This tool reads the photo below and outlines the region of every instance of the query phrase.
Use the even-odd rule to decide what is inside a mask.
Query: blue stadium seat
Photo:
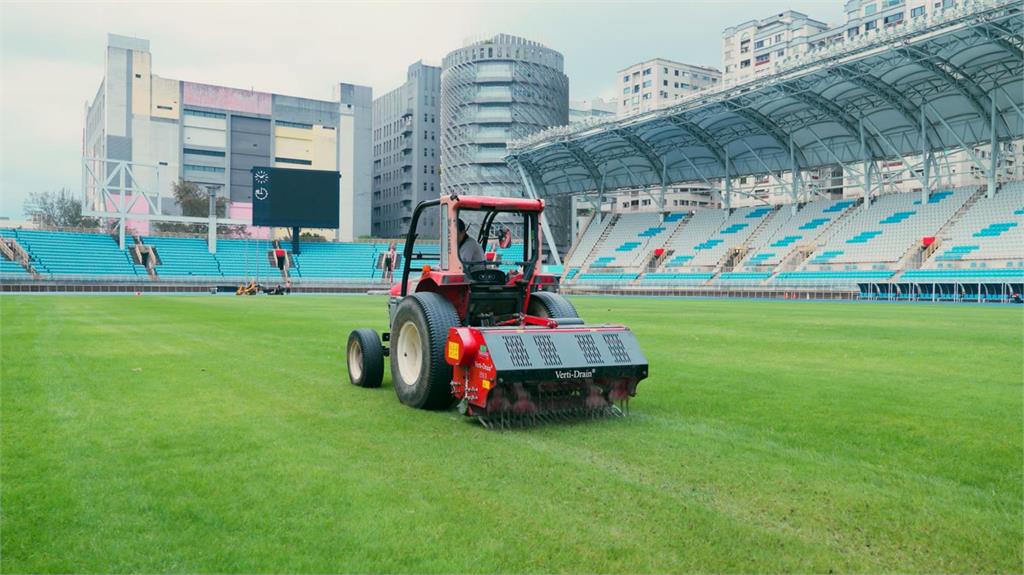
[[[127,250],[121,250],[115,240],[109,235],[98,233],[65,232],[34,230],[14,230],[14,236],[22,247],[31,255],[34,267],[41,273],[63,276],[125,276],[143,280],[148,277],[144,267],[135,265]]]

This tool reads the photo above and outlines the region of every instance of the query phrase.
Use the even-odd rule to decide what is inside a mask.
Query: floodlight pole
[[[296,255],[300,254],[300,227],[292,227],[292,253]]]

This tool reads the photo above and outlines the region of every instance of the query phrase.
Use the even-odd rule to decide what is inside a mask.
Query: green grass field
[[[629,418],[501,432],[486,431],[456,414],[415,411],[398,403],[386,374],[384,388],[368,391],[347,383],[341,345],[352,327],[386,327],[385,299],[378,297],[178,297],[2,296],[2,447],[2,572],[865,572],[1021,572],[1024,499],[1024,309],[1000,307],[612,298],[575,298],[585,320],[623,322],[635,329],[650,361],[652,377],[641,384]]]

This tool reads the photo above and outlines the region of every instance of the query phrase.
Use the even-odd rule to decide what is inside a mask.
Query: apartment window
[[[885,0],[885,6],[887,7],[891,7],[895,6],[902,5],[904,0]]]
[[[781,42],[783,39],[783,34],[779,33],[780,34],[776,34],[774,38],[774,42],[777,43]]]
[[[628,84],[630,76],[627,74],[628,75],[623,76],[623,82]]]
[[[279,121],[275,121],[275,125],[280,126],[286,127],[290,127],[304,129],[312,129],[313,126],[310,124],[293,122],[283,121],[277,120]]]
[[[740,68],[746,68],[750,67],[750,60],[748,59],[740,62]]]
[[[633,87],[633,93],[639,93],[640,89],[640,85],[639,84],[635,84]]]
[[[226,118],[226,114],[211,112],[201,111],[197,110],[185,109],[183,114],[199,117],[218,118],[222,119]]]
[[[668,86],[668,80],[663,80],[663,86]]]
[[[225,157],[225,152],[221,151],[205,150],[186,148],[184,148],[182,153],[186,154],[206,156],[213,157]]]
[[[674,82],[674,88],[678,89],[679,87],[679,82]]]
[[[310,165],[313,163],[309,160],[297,159],[281,157],[275,157],[275,162],[282,163],[301,165]]]
[[[645,93],[641,96],[643,100],[647,100],[651,99],[651,94],[649,93]]]
[[[864,27],[865,31],[865,32],[876,29],[877,27],[877,21],[868,21],[870,22],[866,22]]]
[[[759,49],[764,47],[765,43],[764,40],[759,40],[755,42],[754,47],[755,49]]]
[[[663,73],[667,75],[668,73],[668,68],[666,67],[667,68],[663,68]]]
[[[652,73],[652,69],[650,68],[648,68],[643,70],[643,75],[649,75]]]
[[[189,164],[185,164],[184,169],[188,171],[208,172],[213,173],[224,173],[226,168],[220,167],[209,166]]]
[[[770,58],[770,54],[764,54],[756,56],[755,61],[755,65],[761,65],[769,62]]]
[[[776,52],[776,56],[779,57],[785,56],[784,55],[785,51],[783,50],[777,50]],[[716,79],[712,79],[712,82],[716,81],[714,80]]]
[[[634,96],[631,101],[634,105],[639,103],[639,98],[638,96]]]
[[[877,5],[873,3],[869,4],[864,7],[864,15],[871,15],[877,12]]]
[[[849,38],[853,38],[859,34],[859,27],[852,27],[848,29],[847,34]]]
[[[924,5],[919,7],[913,8],[911,11],[911,16],[912,18],[916,18],[921,16],[925,14],[925,9]]]
[[[902,12],[898,12],[884,18],[884,24],[887,26],[894,26],[902,23],[904,14]]]
[[[651,86],[652,82],[649,80],[645,80],[644,82],[643,80],[642,86],[643,88],[647,88]]]
[[[954,7],[955,7],[956,4],[954,0],[943,0],[943,1],[942,5],[943,9],[948,9]]]
[[[627,95],[629,94],[631,90],[628,86],[623,89],[623,94]]]
[[[674,71],[674,76],[679,76],[679,70],[677,69],[675,70]]]

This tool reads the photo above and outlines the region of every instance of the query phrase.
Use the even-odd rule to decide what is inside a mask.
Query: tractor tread
[[[540,315],[552,318],[579,318],[579,314],[573,305],[564,296],[551,292],[538,291],[530,294],[530,312],[535,315],[538,307],[542,309],[545,313]]]
[[[401,377],[396,366],[397,354],[392,352],[392,379],[400,399],[405,403],[414,407],[431,410],[446,409],[452,405],[454,398],[451,393],[451,382],[452,370],[445,360],[443,355],[449,329],[460,325],[459,317],[451,303],[441,295],[433,292],[419,292],[408,296],[399,305],[396,315],[396,320],[406,305],[417,305],[420,310],[426,325],[421,326],[428,353],[426,360],[426,392],[412,397],[404,396],[400,387],[407,384],[400,382]],[[391,332],[393,337],[399,330],[399,325],[394,325]]]

